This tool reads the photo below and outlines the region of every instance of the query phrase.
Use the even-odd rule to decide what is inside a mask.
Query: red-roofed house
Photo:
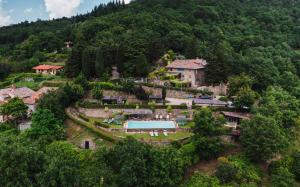
[[[197,87],[204,84],[205,82],[205,75],[204,71],[207,64],[206,60],[202,59],[188,59],[186,60],[176,60],[174,61],[166,67],[168,70],[170,74],[178,75],[182,81],[186,81],[190,82],[192,87]]]
[[[37,72],[35,73],[42,74],[48,74],[55,75],[59,72],[63,70],[64,67],[63,66],[47,65],[38,65],[38,66],[31,68]]]

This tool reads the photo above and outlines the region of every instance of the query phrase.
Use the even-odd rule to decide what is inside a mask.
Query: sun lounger
[[[153,137],[154,135],[154,133],[153,132],[149,132],[150,136]]]
[[[166,119],[169,120],[170,118],[169,114],[168,116],[167,114]]]
[[[158,120],[159,119],[159,115],[157,115],[154,117]]]
[[[168,136],[168,132],[166,131],[163,132],[164,136]]]
[[[106,122],[109,124],[113,123],[114,119],[111,119]]]
[[[157,138],[158,134],[159,136],[158,132],[154,132],[154,134]]]
[[[161,121],[163,118],[163,116],[161,114],[160,117]]]

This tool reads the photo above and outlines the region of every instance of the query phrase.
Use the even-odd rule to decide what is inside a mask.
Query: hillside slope
[[[300,46],[300,1],[266,0],[253,1],[229,0],[138,0],[128,5],[116,4],[107,9],[95,9],[93,13],[76,21],[72,19],[66,19],[20,25],[1,29],[0,36],[0,50],[4,56],[17,61],[22,61],[35,57],[41,59],[43,53],[47,52],[60,51],[65,41],[69,40],[73,41],[75,45],[67,73],[71,76],[76,76],[83,66],[83,70],[88,77],[98,77],[109,70],[112,65],[116,64],[123,75],[128,76],[142,76],[147,73],[149,68],[140,73],[140,67],[148,67],[170,49],[189,58],[201,57],[207,59],[210,63],[208,70],[208,81],[212,83],[226,81],[229,76],[244,72],[254,77],[256,83],[254,87],[258,90],[264,89],[269,85],[282,84],[283,79],[288,78],[294,82],[299,82],[300,66],[300,54],[298,50]],[[107,71],[97,70],[95,61],[101,61],[104,65],[97,68],[107,67]],[[143,62],[146,57],[147,63]]]

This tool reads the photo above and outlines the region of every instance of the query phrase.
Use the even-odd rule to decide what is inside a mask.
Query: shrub
[[[171,105],[168,105],[166,110],[168,114],[169,113],[172,113],[173,111],[173,109]]]
[[[109,125],[98,121],[94,121],[94,125],[97,126],[99,126],[105,128],[109,128]]]
[[[246,158],[233,156],[234,157],[229,157],[227,162],[224,162],[217,168],[216,175],[220,180],[223,183],[236,183],[241,185],[242,184],[247,184],[255,186],[259,184],[261,180],[259,169],[249,162]]]
[[[88,122],[91,120],[89,118],[82,114],[79,114],[79,117],[85,121]]]
[[[122,86],[117,85],[112,83],[113,82],[94,82],[90,83],[90,86],[93,87],[97,87],[101,89],[108,90],[122,91]]]
[[[275,173],[271,176],[272,186],[275,187],[291,187],[295,186],[295,183],[294,176],[287,168],[281,167],[279,168],[278,169],[276,173]]]

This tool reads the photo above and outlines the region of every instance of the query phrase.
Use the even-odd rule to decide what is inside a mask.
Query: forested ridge
[[[258,90],[264,89],[271,84],[281,84],[288,81],[299,82],[298,78],[300,71],[300,55],[298,50],[300,46],[300,20],[300,2],[279,0],[265,1],[247,1],[229,0],[223,1],[201,0],[156,0],[152,1],[146,0],[138,0],[126,6],[122,2],[112,3],[108,6],[101,5],[93,10],[90,14],[50,21],[40,21],[33,23],[24,23],[14,26],[1,28],[0,36],[1,52],[2,56],[12,61],[22,62],[34,58],[42,61],[46,59],[44,53],[56,51],[60,53],[65,41],[72,41],[75,45],[65,72],[69,76],[74,77],[82,70],[87,77],[101,77],[104,72],[109,73],[111,66],[118,65],[119,69],[124,76],[144,76],[148,73],[147,69],[143,72],[137,71],[141,66],[150,68],[161,56],[171,49],[175,52],[189,58],[201,57],[206,59],[209,63],[208,74],[208,82],[213,83],[225,82],[230,75],[237,75],[244,72],[255,78],[254,87]],[[146,63],[139,59],[146,57]],[[100,67],[107,67],[106,72]]]

